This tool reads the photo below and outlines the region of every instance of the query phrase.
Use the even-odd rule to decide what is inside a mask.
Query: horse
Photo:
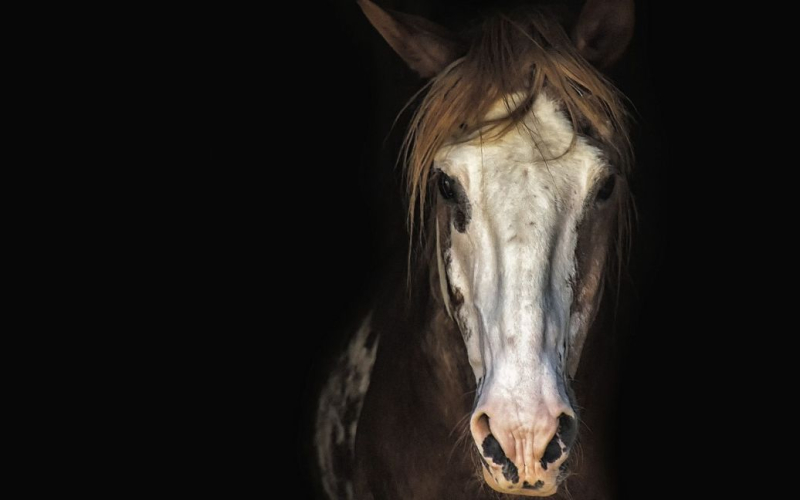
[[[630,207],[627,181],[633,163],[624,98],[600,72],[620,57],[632,36],[633,0],[588,0],[571,26],[554,11],[528,7],[492,15],[460,35],[421,17],[385,10],[368,0],[357,0],[366,17],[398,55],[427,82],[420,94],[401,153],[408,189],[409,255],[407,272],[393,272],[332,369],[318,399],[314,437],[321,488],[330,499],[481,499],[509,495],[615,499],[615,482],[609,459],[610,397],[614,372],[607,337],[596,334],[603,290],[618,276],[627,239]]]

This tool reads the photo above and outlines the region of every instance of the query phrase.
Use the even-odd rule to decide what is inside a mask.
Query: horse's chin
[[[504,494],[537,497],[544,497],[553,495],[557,492],[558,488],[557,482],[554,481],[549,484],[553,485],[548,488],[536,489],[532,489],[522,488],[521,485],[516,485],[512,488],[507,488],[497,483],[497,482],[484,467],[482,469],[485,481],[494,490]]]

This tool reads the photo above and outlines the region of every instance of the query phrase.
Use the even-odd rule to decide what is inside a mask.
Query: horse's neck
[[[568,482],[570,497],[575,500],[587,498],[602,500],[617,498],[616,473],[617,468],[615,448],[617,427],[617,400],[619,349],[617,342],[612,334],[613,322],[611,315],[614,305],[608,301],[600,305],[601,309],[588,335],[576,377],[572,384],[578,403],[582,409],[580,413],[581,423],[579,438],[579,453],[573,458],[571,470],[575,473]]]
[[[409,395],[414,397],[416,406],[422,405],[426,414],[432,417],[438,415],[449,422],[460,419],[470,410],[475,387],[473,375],[468,363],[466,349],[458,328],[448,316],[441,301],[429,287],[427,282],[416,284],[406,310],[400,312],[400,317],[390,318],[389,331],[382,335],[377,364],[387,367],[387,372],[396,383],[406,385],[410,390]]]
[[[403,287],[393,299],[386,300],[375,312],[375,325],[381,337],[369,389],[359,422],[356,444],[356,498],[392,498],[439,499],[458,484],[474,489],[477,468],[472,459],[467,427],[475,386],[465,347],[458,330],[425,284],[415,284],[410,298]],[[464,435],[464,447],[457,447],[457,441]]]

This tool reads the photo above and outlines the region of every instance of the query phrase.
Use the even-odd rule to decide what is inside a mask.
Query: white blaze
[[[451,243],[445,254],[449,283],[463,294],[464,302],[456,313],[460,327],[468,332],[467,348],[476,379],[489,375],[488,382],[498,390],[530,390],[545,399],[567,396],[563,394],[541,394],[558,391],[556,384],[544,381],[565,372],[567,353],[563,352],[565,345],[583,337],[589,318],[570,315],[576,266],[577,227],[591,206],[592,194],[598,181],[608,175],[608,168],[599,150],[580,138],[572,150],[573,129],[567,118],[554,101],[542,94],[536,101],[524,126],[519,126],[499,138],[477,136],[470,141],[447,146],[438,152],[434,165],[462,185],[469,202],[471,216],[464,234],[451,227]],[[490,115],[501,115],[507,107],[500,102]],[[579,353],[581,345],[570,346]]]

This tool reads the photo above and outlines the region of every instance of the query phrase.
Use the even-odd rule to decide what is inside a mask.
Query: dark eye
[[[449,200],[453,199],[455,196],[454,185],[454,181],[450,177],[443,173],[441,173],[439,177],[439,188],[440,192],[444,199]]]
[[[611,175],[606,179],[601,187],[598,191],[596,197],[596,201],[601,202],[607,201],[611,196],[613,194],[616,182],[616,175]]]

